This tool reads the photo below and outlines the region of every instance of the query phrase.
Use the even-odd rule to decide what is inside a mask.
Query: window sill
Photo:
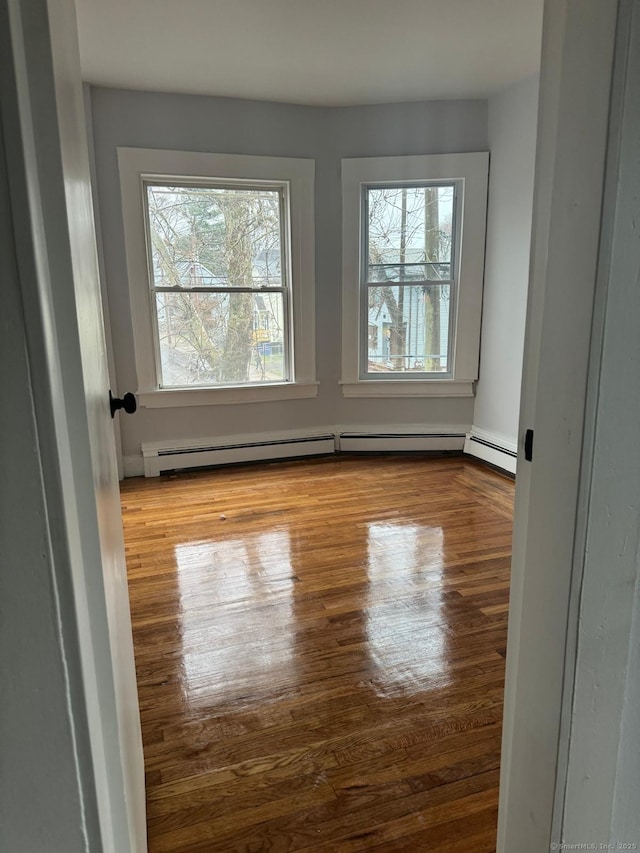
[[[450,398],[455,397],[474,397],[474,383],[470,381],[436,380],[394,380],[385,381],[365,380],[357,382],[341,382],[343,396],[353,398],[374,398],[393,397],[397,398],[430,397]]]
[[[316,397],[318,392],[318,382],[309,382],[305,383],[284,383],[256,386],[236,386],[220,388],[174,389],[160,389],[148,392],[139,392],[136,396],[140,406],[147,408],[158,408],[223,405],[275,401]]]

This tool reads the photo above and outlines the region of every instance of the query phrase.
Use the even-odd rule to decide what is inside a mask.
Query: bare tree
[[[229,313],[223,353],[221,361],[221,381],[226,382],[234,382],[243,383],[247,381],[252,347],[253,313],[253,294],[245,292],[229,293]],[[223,207],[225,222],[225,250],[230,282],[235,287],[253,287],[252,267],[252,249],[249,233],[251,225],[250,205],[234,203],[232,199],[225,202]]]

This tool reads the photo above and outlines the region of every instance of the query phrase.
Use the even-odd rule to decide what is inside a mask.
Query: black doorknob
[[[137,402],[134,394],[130,392],[125,394],[123,398],[114,398],[110,390],[109,392],[109,396],[111,415],[113,419],[117,410],[122,409],[127,413],[131,414],[135,412],[137,408]]]

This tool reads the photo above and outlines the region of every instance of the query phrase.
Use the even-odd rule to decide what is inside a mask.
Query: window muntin
[[[258,385],[290,381],[290,350],[291,326],[289,314],[288,201],[287,184],[238,181],[186,183],[149,177],[143,181],[148,264],[152,301],[157,387],[161,389]]]
[[[452,303],[456,297],[455,274],[457,236],[456,214],[457,184],[453,182],[431,182],[427,183],[367,185],[362,186],[362,257],[360,265],[361,305],[361,325],[360,378],[397,379],[400,373],[406,378],[445,377],[451,375],[452,326],[454,314]]]

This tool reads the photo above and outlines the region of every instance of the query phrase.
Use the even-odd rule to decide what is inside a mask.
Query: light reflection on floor
[[[291,566],[289,530],[280,529],[245,536],[175,545],[175,553],[180,599],[183,692],[191,703],[200,698],[209,702],[219,693],[228,701],[235,696],[242,697],[258,670],[262,676],[271,669],[292,668],[292,634],[284,630],[274,640],[273,607],[263,606],[277,599],[278,619],[287,624],[292,620],[292,596],[294,588],[294,573]]]
[[[192,703],[215,703],[217,694],[226,702],[248,700],[252,683],[273,673],[274,684],[296,690],[295,603],[298,568],[293,564],[289,529],[276,530],[178,545],[174,546],[180,597],[180,617],[183,653],[181,672],[183,697]],[[437,674],[439,687],[446,683],[447,637],[443,622],[443,532],[440,528],[389,520],[367,523],[366,550],[360,567],[354,567],[354,577],[364,581],[362,653],[369,659],[372,691],[379,696],[415,695],[429,689],[429,679]],[[407,592],[419,584],[422,596],[407,599]]]
[[[509,574],[512,484],[462,459],[346,458],[229,469],[123,485],[123,499],[137,672],[147,780],[150,850],[160,853],[277,850],[445,850],[494,850]]]
[[[447,639],[442,621],[443,597],[442,579],[443,531],[438,527],[426,527],[418,524],[386,521],[368,524],[368,571],[370,582],[369,604],[366,608],[366,632],[369,656],[375,668],[372,681],[378,696],[401,695],[416,695],[425,691],[430,676],[439,675],[438,685],[442,687],[447,659]],[[406,594],[419,581],[424,585],[424,572],[428,573],[429,584],[424,607],[415,607],[415,600],[407,601]],[[394,598],[380,592],[383,585],[397,586],[398,596]]]

